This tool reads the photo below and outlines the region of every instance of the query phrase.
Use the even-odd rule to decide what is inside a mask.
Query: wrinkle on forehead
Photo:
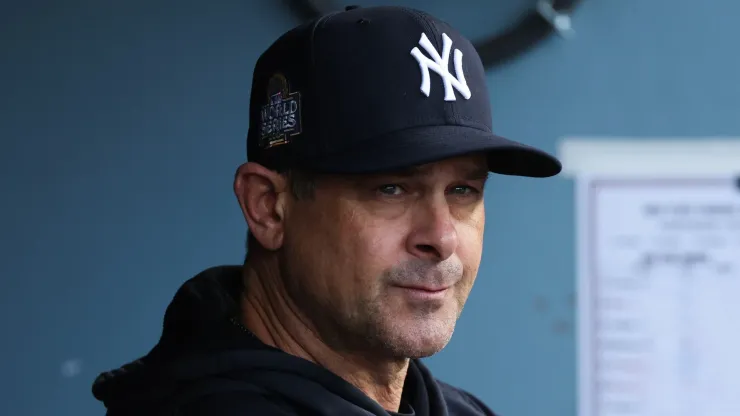
[[[483,163],[472,163],[465,166],[455,166],[453,169],[459,172],[465,179],[474,180],[486,179],[490,173],[487,164]],[[444,162],[437,162],[426,164],[413,166],[388,173],[395,176],[421,176],[430,175],[439,170],[441,166]]]
[[[488,176],[489,170],[487,160],[484,155],[469,155],[467,156],[459,156],[454,158],[442,160],[421,165],[415,165],[395,171],[391,173],[407,176],[418,175],[428,175],[437,171],[442,167],[448,167],[461,173],[466,176],[470,176],[478,178],[484,178]]]
[[[490,174],[490,170],[486,158],[481,155],[475,155],[473,156],[465,156],[419,165],[415,165],[390,171],[365,174],[354,174],[338,176],[337,178],[346,180],[351,182],[380,177],[417,178],[434,176],[443,172],[452,173],[463,178],[465,180],[486,180]]]
[[[328,174],[321,175],[321,188],[331,194],[338,191],[342,193],[348,191],[347,185],[356,186],[381,178],[415,178],[432,177],[443,172],[452,172],[463,180],[478,181],[485,181],[491,174],[485,155],[476,154],[458,157],[429,163],[421,165],[416,165],[396,170],[372,173]],[[337,198],[336,193],[329,198]]]

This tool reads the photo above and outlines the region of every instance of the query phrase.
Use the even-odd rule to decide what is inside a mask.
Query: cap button
[[[345,7],[345,11],[348,11],[359,8],[361,7],[357,5],[350,5]]]

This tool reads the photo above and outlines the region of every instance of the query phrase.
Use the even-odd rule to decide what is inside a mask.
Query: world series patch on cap
[[[491,172],[502,174],[535,177],[549,177],[560,173],[561,165],[556,158],[541,150],[495,135],[492,126],[490,99],[483,65],[473,45],[450,25],[423,12],[405,7],[371,7],[352,9],[327,15],[289,31],[272,44],[258,59],[254,71],[250,102],[250,121],[247,144],[247,159],[276,170],[299,169],[325,173],[369,173],[393,170],[467,154],[483,152],[487,154]]]

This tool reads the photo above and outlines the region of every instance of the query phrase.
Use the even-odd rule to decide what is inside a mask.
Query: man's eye
[[[384,195],[388,195],[393,196],[400,195],[403,191],[403,190],[399,185],[391,184],[386,184],[379,187],[378,188],[378,192],[379,192]]]
[[[477,189],[467,186],[456,186],[451,189],[451,193],[457,194],[460,195],[466,195],[476,193],[478,192]]]

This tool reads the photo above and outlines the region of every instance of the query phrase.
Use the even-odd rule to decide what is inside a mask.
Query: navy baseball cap
[[[247,141],[247,159],[278,171],[297,169],[320,173],[370,173],[394,170],[473,153],[487,153],[490,171],[501,174],[534,177],[549,177],[560,173],[561,165],[556,158],[538,149],[495,135],[492,130],[491,109],[484,68],[473,44],[448,24],[421,11],[402,7],[351,8],[327,15],[293,29],[279,38],[259,57],[254,70],[250,104],[250,122]]]

